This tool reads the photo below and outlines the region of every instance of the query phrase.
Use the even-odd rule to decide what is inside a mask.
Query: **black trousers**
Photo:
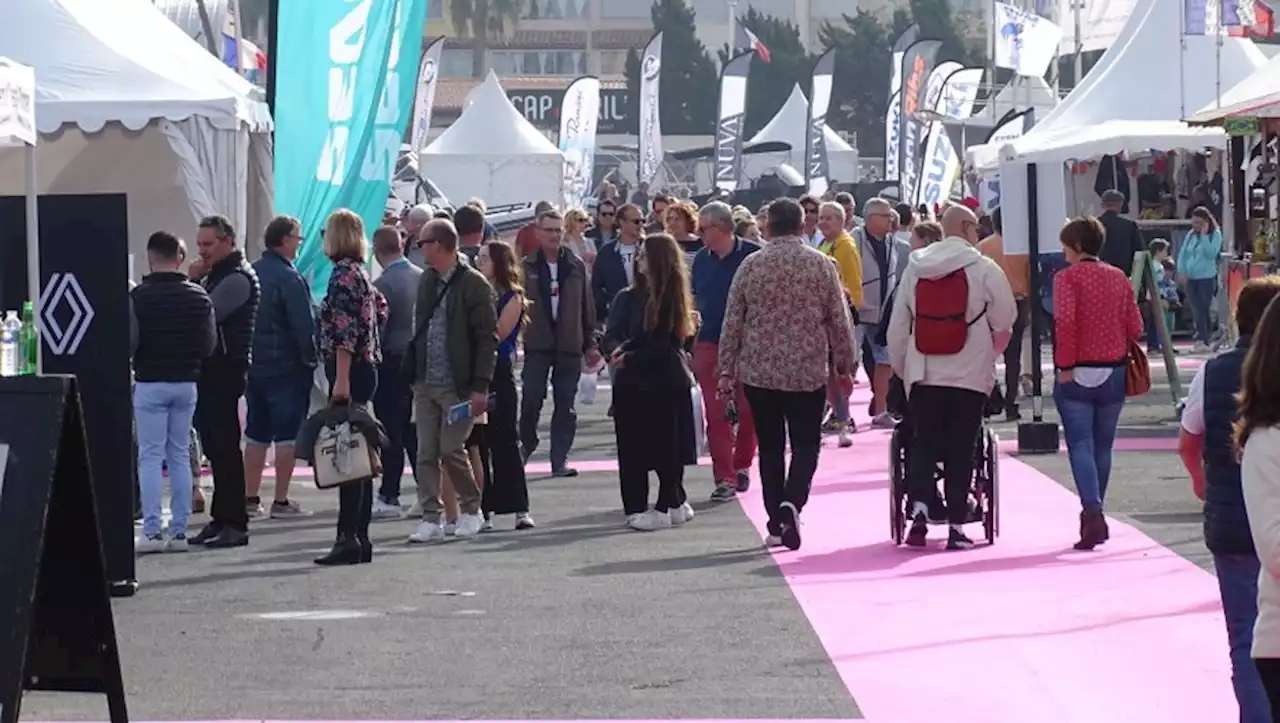
[[[1270,705],[1272,720],[1280,720],[1280,659],[1253,659],[1257,668]]]
[[[491,473],[486,479],[482,497],[482,510],[491,514],[512,514],[529,511],[527,480],[521,453],[517,423],[519,402],[510,358],[500,355],[496,362],[491,386],[493,402],[488,414],[486,435],[488,443]]]
[[[209,461],[214,481],[214,492],[211,508],[212,524],[247,531],[248,521],[245,503],[246,487],[241,441],[242,434],[238,404],[246,389],[248,364],[217,358],[205,363],[198,386],[198,397],[195,421],[205,454]]]
[[[1010,340],[1003,354],[1006,368],[1004,393],[1005,411],[1011,412],[1016,410],[1020,387],[1022,352],[1024,335],[1030,319],[1030,304],[1028,299],[1019,299],[1017,303],[1017,312]]]
[[[935,472],[940,461],[944,466],[944,491],[949,523],[964,524],[968,517],[968,497],[974,470],[975,441],[980,430],[986,395],[976,391],[951,387],[929,386],[917,383],[911,390],[909,400],[909,416],[913,433],[906,477],[907,491],[913,507],[916,502],[927,504],[937,498]]]
[[[798,392],[774,390],[744,385],[744,393],[754,418],[759,448],[759,466],[763,503],[768,516],[768,533],[779,535],[778,519],[782,503],[791,502],[798,512],[802,511],[809,497],[813,477],[817,469],[821,444],[822,416],[825,404],[825,386],[812,391]],[[784,454],[784,448],[789,439],[791,449],[789,469]]]
[[[406,451],[416,480],[417,444],[416,426],[410,421],[412,414],[412,392],[409,380],[400,371],[403,358],[401,355],[387,355],[379,366],[377,387],[374,393],[374,406],[376,414],[386,429],[388,444],[382,448],[380,456],[383,469],[383,474],[378,496],[386,502],[395,503],[399,501]]]
[[[337,525],[337,536],[367,538],[370,523],[373,498],[372,481],[339,486],[339,503]],[[361,361],[352,361],[349,372],[350,403],[358,405],[367,404],[373,399],[379,385],[378,368],[372,363]],[[331,358],[325,361],[326,377],[329,383],[329,394],[332,395],[332,388],[336,375],[335,361]]]

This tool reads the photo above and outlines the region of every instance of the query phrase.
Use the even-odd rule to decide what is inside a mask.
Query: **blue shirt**
[[[519,335],[521,330],[521,326],[518,322],[515,327],[510,331],[504,339],[500,340],[497,352],[499,357],[514,361]],[[514,292],[507,291],[496,301],[496,314],[500,317],[507,303],[515,296]]]
[[[760,250],[760,246],[744,239],[736,238],[733,250],[722,259],[708,247],[699,250],[694,258],[691,275],[691,285],[695,301],[702,322],[697,341],[718,343],[721,334],[730,286],[739,266],[748,255]]]

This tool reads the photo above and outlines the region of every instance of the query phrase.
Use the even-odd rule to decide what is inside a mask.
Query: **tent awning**
[[[1227,119],[1232,117],[1249,116],[1263,118],[1280,118],[1280,90],[1258,97],[1217,108],[1205,109],[1190,117],[1186,121],[1189,125],[1198,126],[1221,126]]]
[[[986,157],[973,159],[991,162],[1000,158],[1009,161],[1017,160],[1032,163],[1066,163],[1122,153],[1139,154],[1152,150],[1219,148],[1225,147],[1225,134],[1217,128],[1194,128],[1180,121],[1109,121],[1087,128],[1071,129],[1041,136],[1033,149],[1023,150],[1010,143],[1001,149],[997,159]]]

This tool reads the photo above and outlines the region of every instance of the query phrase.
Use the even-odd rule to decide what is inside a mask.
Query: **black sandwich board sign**
[[[21,196],[0,196],[0,311],[21,309],[23,301],[40,298],[44,373],[76,375],[89,435],[88,442],[108,577],[113,596],[130,596],[137,590],[133,519],[137,468],[134,448],[129,336],[129,255],[126,194],[47,194],[39,197],[40,289],[29,293],[27,286],[25,202]]]
[[[105,693],[112,723],[127,723],[128,718],[98,521],[97,509],[77,380],[70,376],[0,377],[0,547],[7,563],[0,567],[0,723],[18,723],[22,694],[27,690]]]

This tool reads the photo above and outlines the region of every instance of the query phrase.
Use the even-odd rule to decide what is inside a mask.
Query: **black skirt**
[[[527,481],[517,432],[518,398],[510,359],[500,355],[496,362],[492,384],[493,402],[483,434],[488,444],[491,475],[486,481],[482,497],[482,511],[493,514],[512,514],[529,511]]]
[[[645,386],[618,384],[613,389],[613,414],[619,465],[639,466],[652,471],[697,464],[697,451],[692,396],[689,387]]]

